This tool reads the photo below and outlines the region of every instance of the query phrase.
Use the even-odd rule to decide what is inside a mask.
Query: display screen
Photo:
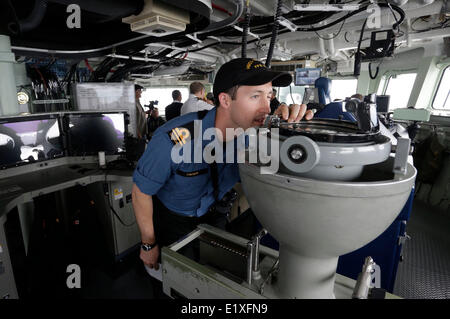
[[[295,84],[296,86],[305,85],[314,85],[315,81],[321,76],[321,69],[319,68],[297,68],[295,72]]]
[[[390,96],[388,95],[377,95],[376,99],[377,111],[377,112],[386,113],[389,111],[389,106]]]
[[[24,164],[51,159],[64,156],[64,152],[62,139],[57,118],[52,118],[48,116],[38,116],[31,119],[21,118],[8,118],[0,120],[0,167],[5,168],[12,167]]]
[[[109,155],[119,154],[125,152],[125,143],[124,139],[126,131],[125,118],[125,113],[84,113],[82,114],[70,114],[66,115],[65,126],[68,138],[68,150],[70,155],[75,156],[98,155],[98,152],[103,151]]]

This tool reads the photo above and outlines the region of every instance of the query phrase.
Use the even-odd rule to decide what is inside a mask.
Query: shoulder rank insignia
[[[174,144],[178,144],[182,145],[186,144],[188,140],[189,140],[191,135],[189,130],[186,128],[181,127],[177,127],[177,128],[172,129],[170,133],[169,131],[169,135]]]

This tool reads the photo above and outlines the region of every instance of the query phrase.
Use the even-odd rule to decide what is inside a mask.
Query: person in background
[[[135,84],[135,89],[136,111],[136,134],[138,139],[145,139],[147,135],[148,130],[147,125],[147,115],[145,111],[140,102],[141,95],[144,88],[141,85]]]
[[[214,96],[212,92],[209,92],[206,96],[206,102],[212,105],[214,105]]]
[[[169,121],[174,118],[178,116],[180,116],[181,108],[183,104],[181,101],[182,100],[182,96],[180,91],[175,89],[172,93],[173,102],[167,106],[166,105],[165,112],[166,121]]]
[[[270,103],[270,107],[271,111],[270,114],[274,114],[275,111],[280,105],[281,104],[276,97],[277,93],[278,92],[274,89],[273,89]]]
[[[156,107],[151,110],[150,115],[148,118],[148,139],[150,139],[156,129],[161,126],[166,122],[163,118],[159,116],[159,111]]]
[[[364,99],[363,95],[358,93],[353,95],[352,94],[351,98],[355,98],[361,101],[361,103]]]
[[[188,99],[181,108],[181,115],[183,115],[192,112],[196,112],[204,110],[210,110],[215,106],[206,102],[206,92],[205,88],[203,84],[199,82],[191,83],[189,88],[190,94]]]

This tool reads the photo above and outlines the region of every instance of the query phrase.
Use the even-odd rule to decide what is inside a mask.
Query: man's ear
[[[231,100],[232,100],[230,95],[226,93],[222,92],[223,93],[220,93],[218,97],[219,101],[220,108],[221,107],[222,107],[226,109],[230,108],[231,104]]]

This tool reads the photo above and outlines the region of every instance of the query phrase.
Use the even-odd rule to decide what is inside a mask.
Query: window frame
[[[378,92],[380,88],[380,84],[382,84],[381,93],[380,95],[384,95],[387,88],[387,85],[389,80],[392,75],[393,74],[385,73],[380,78],[379,83],[378,81],[378,86],[376,90],[376,92]]]
[[[415,74],[416,76],[414,80],[413,86],[410,93],[408,97],[408,102],[411,97],[412,91],[414,88],[415,81],[417,80],[418,74],[418,70],[416,69],[407,69],[409,70],[394,71],[390,71],[384,74],[383,76],[386,76],[386,79],[384,87],[382,93],[383,91],[382,95],[386,95],[386,92],[388,88],[389,84],[390,81],[393,76],[396,76],[404,74]]]
[[[446,66],[441,70],[440,78],[439,76],[439,82],[436,87],[431,104],[431,108],[434,110],[446,111],[450,109],[444,108],[435,108],[434,105],[435,100],[438,92],[439,91],[442,80],[446,71],[449,70],[450,73],[450,64]]]

